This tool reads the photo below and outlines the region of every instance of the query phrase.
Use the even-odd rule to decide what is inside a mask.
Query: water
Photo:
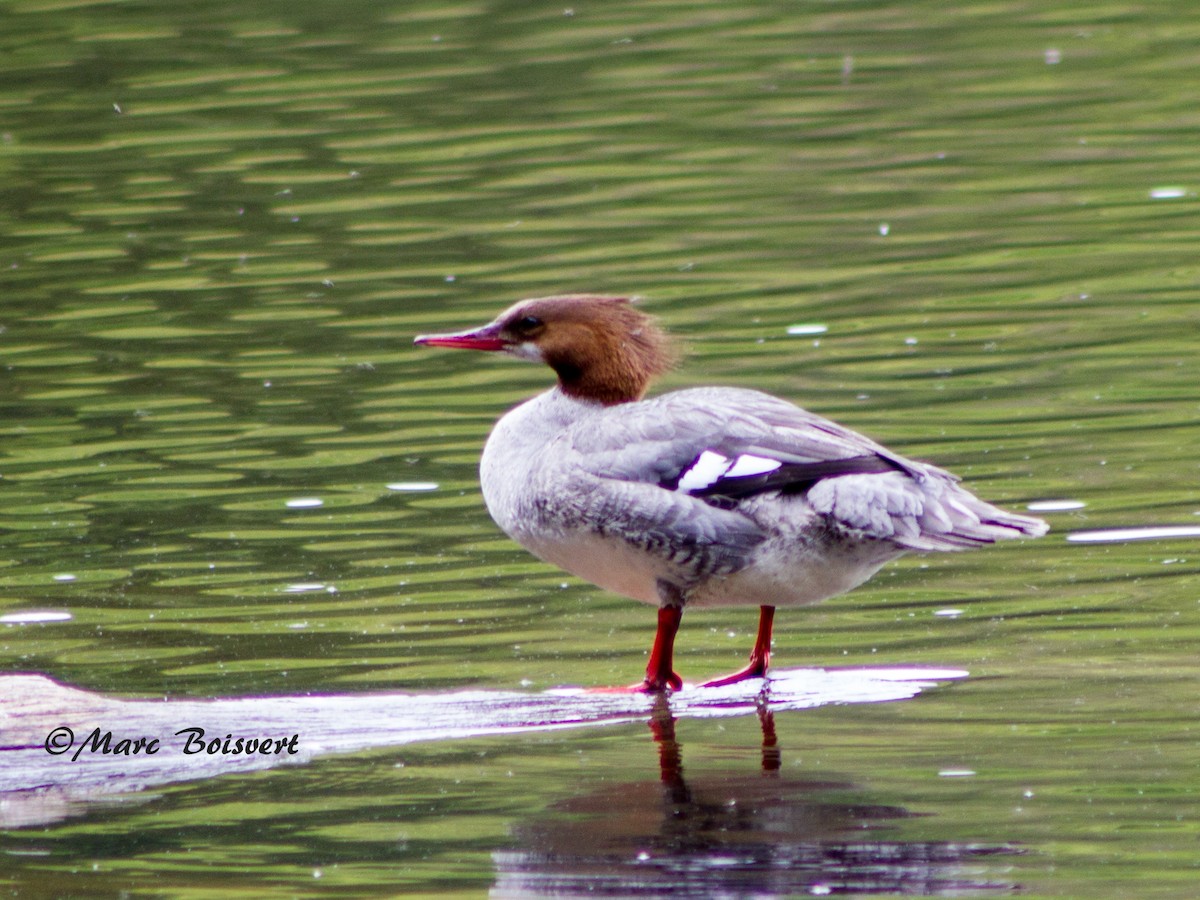
[[[496,532],[481,505],[474,466],[495,416],[547,382],[536,366],[412,348],[412,335],[481,323],[515,298],[574,289],[637,294],[687,343],[688,359],[665,386],[718,382],[766,388],[964,476],[981,495],[1014,508],[1049,503],[1050,537],[961,556],[901,560],[854,594],[777,619],[778,666],[954,668],[971,675],[904,702],[780,710],[768,755],[760,717],[696,718],[379,746],[282,768],[173,782],[4,833],[0,882],[18,895],[193,894],[234,887],[255,895],[530,892],[588,884],[693,891],[698,871],[735,894],[879,892],[1168,897],[1190,895],[1196,879],[1196,536],[1197,121],[1192,93],[1197,26],[1189,4],[755,4],[210,3],[203,6],[13,0],[0,11],[0,366],[0,543],[0,665],[106,695],[179,698],[479,690],[505,692],[630,683],[643,671],[653,613],[536,563]],[[710,610],[685,617],[677,666],[692,681],[739,666],[753,638],[754,614]]]

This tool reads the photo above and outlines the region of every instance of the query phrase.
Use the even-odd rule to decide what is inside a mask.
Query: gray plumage
[[[662,601],[662,581],[678,589],[687,602],[713,604],[769,603],[779,605],[812,603],[862,582],[884,563],[906,551],[956,550],[1007,538],[1044,533],[1041,520],[1002,511],[962,489],[953,475],[936,467],[906,459],[852,431],[765,393],[737,388],[698,388],[670,393],[632,405],[605,406],[569,397],[556,388],[519,407],[499,422],[486,446],[481,479],[489,511],[507,533],[538,555],[593,582],[648,602]],[[704,487],[688,492],[679,482],[707,451],[732,463],[742,457],[780,463],[769,472],[712,481],[710,472],[699,477]]]

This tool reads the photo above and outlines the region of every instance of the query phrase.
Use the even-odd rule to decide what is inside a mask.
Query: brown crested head
[[[436,335],[417,337],[417,344],[500,351],[522,358],[543,361],[557,373],[560,388],[568,395],[609,405],[641,399],[652,378],[669,370],[677,358],[669,340],[652,317],[635,308],[627,298],[587,295],[565,295],[519,301],[483,328],[451,335]]]

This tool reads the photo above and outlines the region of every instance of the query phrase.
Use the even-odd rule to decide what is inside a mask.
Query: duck
[[[746,667],[700,685],[718,687],[767,677],[776,608],[813,605],[862,585],[884,565],[907,553],[958,551],[1047,533],[1046,522],[994,506],[971,493],[948,471],[898,454],[867,437],[772,394],[742,387],[702,386],[645,396],[653,380],[675,367],[680,355],[659,322],[626,297],[568,294],[521,300],[484,325],[464,331],[416,336],[419,346],[492,352],[547,365],[558,379],[553,386],[502,415],[486,440],[479,464],[484,505],[499,528],[533,555],[607,591],[657,607],[657,624],[644,679],[628,688],[654,694],[680,691],[684,684],[674,667],[674,648],[685,608],[758,606],[758,628]]]

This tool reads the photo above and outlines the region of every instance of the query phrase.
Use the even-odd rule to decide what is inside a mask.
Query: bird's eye
[[[527,332],[531,332],[543,326],[542,320],[534,316],[526,316],[515,322],[515,328],[520,331]]]

